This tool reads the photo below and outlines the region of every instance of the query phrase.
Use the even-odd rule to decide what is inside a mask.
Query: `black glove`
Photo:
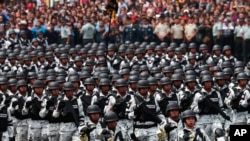
[[[64,108],[65,106],[65,101],[60,101],[59,105],[58,106],[59,111],[60,110]]]
[[[174,129],[178,127],[174,126],[173,127],[169,124],[166,124],[164,128],[165,128],[166,133],[168,133]]]
[[[54,102],[52,100],[48,100],[46,105],[46,109],[50,109],[48,108],[54,105]]]
[[[103,129],[102,134],[105,138],[106,139],[110,138],[111,137],[111,133],[106,129]]]
[[[80,131],[81,134],[87,134],[87,135],[95,129],[97,127],[92,126],[94,127],[83,127]]]
[[[26,104],[26,108],[30,107],[32,105],[32,101],[27,101]]]
[[[14,101],[13,103],[12,101],[12,107],[14,108],[18,105],[18,101]]]

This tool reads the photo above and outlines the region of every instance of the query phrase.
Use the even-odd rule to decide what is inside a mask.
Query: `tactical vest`
[[[51,103],[51,104],[48,109],[47,120],[48,118],[49,123],[60,123],[61,121],[60,117],[59,119],[57,118],[55,118],[51,115],[53,115],[53,111],[55,110],[57,105],[58,99],[54,97],[50,98],[48,98],[48,101],[52,102]],[[47,103],[48,105],[48,102]]]
[[[86,113],[88,113],[86,111],[88,106],[91,105],[92,97],[91,95],[87,95],[83,94],[80,99],[81,99],[83,106],[85,114]]]
[[[139,113],[136,113],[137,117],[136,115],[135,121],[144,122],[150,121],[155,122],[156,122],[152,117],[147,115],[147,111],[144,111],[140,110]],[[153,96],[150,96],[150,100],[149,101],[145,101],[145,104],[152,113],[156,113],[156,105],[155,100]]]
[[[120,120],[121,119],[127,119],[126,110],[127,106],[128,108],[127,102],[129,102],[131,98],[130,94],[129,96],[128,94],[125,99],[124,99],[119,96],[115,96],[116,100],[116,101],[113,111],[114,109],[115,114],[116,112],[117,114]]]
[[[201,109],[200,115],[205,115],[218,114],[218,111],[214,110],[214,109],[209,107],[209,103],[208,105],[205,101],[204,106],[205,107]],[[206,97],[212,101],[213,102],[211,103],[219,107],[219,99],[217,94],[214,90],[214,92],[212,92],[212,94]],[[208,95],[205,93],[203,93],[203,95]]]
[[[185,111],[185,110],[189,109],[193,101],[195,94],[196,93],[198,92],[196,91],[193,93],[192,93],[188,91],[184,91],[185,95],[186,96],[182,99],[181,99],[180,103],[181,109],[181,111]]]
[[[0,111],[0,132],[4,132],[7,131],[8,123],[8,119],[7,108],[5,105]]]
[[[30,118],[30,117],[29,113],[28,115],[23,115],[22,112],[22,108],[24,105],[25,101],[23,97],[21,95],[20,97],[16,97],[18,101],[18,103],[19,109],[14,112],[13,117],[14,115],[17,119],[21,120]]]
[[[240,100],[244,98],[245,96],[244,91],[240,90],[241,89],[237,89],[234,87],[232,88],[234,92],[237,96],[237,98],[233,100],[232,101],[232,109],[234,109],[238,112],[250,111],[247,109],[249,108],[245,108],[239,105]]]
[[[177,94],[171,95],[171,97],[167,97],[166,94],[161,92],[161,100],[159,101],[158,102],[159,105],[162,113],[165,113],[166,112],[166,108],[169,103],[177,102],[176,103],[178,102],[177,95],[175,95]]]
[[[32,105],[30,115],[32,120],[44,120],[44,118],[41,118],[39,115],[39,113],[42,107],[41,104],[42,104],[42,100],[38,100],[38,98],[33,98],[32,101]]]
[[[72,100],[74,101],[66,101],[65,107],[64,107],[63,111],[66,115],[61,117],[62,121],[62,122],[66,123],[71,122],[76,122],[74,119],[74,117],[73,112],[74,112],[75,115],[77,120],[79,120],[79,108],[78,104],[77,99]],[[72,113],[70,106],[72,106],[73,110],[74,110]]]
[[[110,96],[114,96],[112,95],[114,94],[110,93],[106,96],[100,96],[97,92],[96,97],[97,95],[97,100],[94,104],[98,105],[102,111],[103,113],[104,111],[105,104],[106,106],[108,103],[108,99]]]

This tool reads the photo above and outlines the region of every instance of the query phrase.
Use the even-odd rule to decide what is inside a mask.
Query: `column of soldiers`
[[[208,52],[207,44],[202,44],[198,47],[193,41],[188,45],[184,43],[179,44],[173,43],[168,45],[154,42],[127,42],[121,45],[111,44],[107,46],[103,43],[89,43],[84,46],[78,45],[74,46],[59,44],[44,45],[40,48],[34,40],[34,44],[23,48],[18,44],[10,48],[1,47],[0,56],[0,138],[4,141],[22,141],[26,140],[39,141],[76,141],[80,140],[121,141],[129,140],[140,141],[172,141],[187,140],[210,141],[227,140],[231,124],[250,124],[249,105],[250,101],[249,84],[249,66],[238,60],[231,54],[231,48],[227,45],[222,47],[218,45],[213,46],[212,52]],[[162,52],[161,56],[157,53],[158,51]]]

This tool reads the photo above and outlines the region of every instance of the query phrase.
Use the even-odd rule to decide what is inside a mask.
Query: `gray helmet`
[[[138,54],[143,54],[144,53],[144,49],[140,48],[137,48],[135,51],[136,56]]]
[[[176,81],[181,80],[182,82],[183,79],[181,74],[178,74],[174,73],[171,78],[171,81]]]
[[[139,89],[140,88],[149,88],[149,81],[147,80],[139,80],[137,84],[137,88]]]
[[[150,73],[155,74],[156,73],[160,73],[161,72],[160,68],[156,67],[153,67],[150,71]]]
[[[196,43],[192,42],[193,43],[190,43],[188,48],[191,49],[192,48],[196,48]]]
[[[122,69],[120,72],[121,75],[125,75],[130,73],[130,70],[128,69]]]
[[[200,72],[200,77],[204,76],[205,75],[212,75],[212,73],[208,70],[204,70]]]
[[[68,59],[69,58],[67,54],[64,53],[60,55],[60,59]]]
[[[180,108],[178,104],[176,103],[178,102],[172,102],[168,104],[166,108],[166,113],[167,113],[171,110],[180,110]]]
[[[186,49],[187,48],[187,44],[185,43],[181,43],[180,46],[181,48],[185,48]]]
[[[168,84],[172,84],[172,82],[170,78],[166,77],[162,77],[160,80],[160,85],[162,86]]]
[[[44,88],[45,87],[44,83],[40,80],[35,80],[33,86],[31,87],[36,88],[42,88],[40,87]]]
[[[38,78],[37,77],[37,73],[35,72],[28,72],[28,79]]]
[[[141,79],[145,79],[144,80],[148,78],[150,75],[148,72],[141,72],[139,75],[140,80]]]
[[[153,76],[158,80],[159,80],[165,76],[161,73],[157,73]]]
[[[27,82],[24,80],[18,80],[17,83],[17,89],[21,86],[28,86]]]
[[[128,85],[127,81],[125,79],[121,78],[117,80],[116,83],[116,87],[127,87]]]
[[[177,46],[178,45],[174,42],[172,42],[172,44],[171,42],[169,46],[172,47],[176,48]]]
[[[90,114],[97,113],[101,113],[101,110],[99,106],[97,105],[89,105],[87,108],[87,114],[89,115]]]
[[[27,76],[23,73],[25,72],[17,72],[16,77],[18,79],[25,79],[26,77]]]
[[[91,77],[90,73],[87,71],[83,71],[81,72],[79,77],[81,78],[79,79],[87,78]]]
[[[236,61],[234,67],[235,68],[241,67],[244,68],[245,67],[245,63],[242,61]]]
[[[73,86],[72,82],[65,82],[63,88],[63,90],[74,90],[74,84]]]
[[[7,72],[7,78],[11,78],[16,77],[16,73],[12,71],[8,71],[10,72]]]
[[[79,82],[80,84],[80,81],[79,76],[73,75],[69,77],[68,81],[73,82]]]
[[[95,85],[95,82],[93,78],[87,78],[84,83],[84,85]]]
[[[106,78],[101,78],[98,84],[100,85],[98,86],[106,86],[106,85],[110,86],[111,84],[111,83],[110,79]]]
[[[132,71],[131,70],[129,74],[130,76],[133,75],[137,75],[137,76],[141,73],[138,71],[133,70]]]
[[[216,80],[225,79],[225,74],[223,72],[219,72],[215,74],[215,78]]]
[[[187,110],[183,111],[181,118],[182,116],[182,122],[185,122],[185,119],[190,117],[194,117],[195,119],[196,120],[197,120],[196,115],[192,110]]]
[[[201,83],[203,84],[204,82],[208,82],[209,81],[213,82],[213,80],[212,75],[203,75],[201,79]]]
[[[168,72],[173,73],[174,71],[174,70],[172,66],[167,66],[163,68],[163,73],[170,73]]]
[[[140,71],[149,71],[148,67],[146,66],[148,65],[141,65],[140,67]]]
[[[249,79],[248,75],[244,72],[240,72],[237,76],[237,80],[249,80]]]
[[[233,75],[233,69],[231,68],[225,68],[222,70],[226,76],[227,75],[230,74],[228,75]]]
[[[193,70],[187,70],[186,72],[185,70],[185,75],[195,75],[196,77],[196,72]]]
[[[229,45],[225,45],[223,48],[223,52],[227,50],[231,50],[231,47]]]
[[[37,79],[41,80],[45,80],[47,76],[45,73],[40,73],[37,75]]]
[[[8,86],[16,86],[17,84],[17,80],[14,78],[12,78],[8,80]]]
[[[234,75],[237,75],[239,73],[244,72],[244,69],[240,67],[241,68],[235,68],[234,71]]]
[[[54,81],[54,82],[49,83],[48,87],[49,89],[50,90],[55,89],[59,89],[60,87],[58,82]]]
[[[56,76],[57,74],[55,70],[53,69],[48,69],[46,73],[46,75],[51,76]]]
[[[0,82],[1,86],[3,84],[8,84],[8,80],[6,76],[1,76],[0,78]]]
[[[109,44],[108,47],[108,49],[106,50],[111,51],[111,50],[114,51],[116,50],[115,44]]]
[[[140,80],[139,79],[138,75],[130,75],[129,78],[129,83],[136,83]]]
[[[118,121],[118,117],[116,113],[112,111],[109,111],[105,113],[104,116],[104,120],[105,122],[109,122]]]
[[[221,49],[220,45],[216,44],[215,44],[212,49],[213,51],[220,50],[221,50]]]
[[[46,52],[45,55],[46,58],[53,58],[54,56],[52,52]]]
[[[66,82],[66,77],[64,76],[57,76],[55,81],[59,83],[61,83],[64,82],[62,83]]]
[[[158,83],[157,84],[157,79],[154,77],[150,77],[148,78],[149,84],[150,85],[157,85]]]
[[[186,75],[185,80],[186,83],[191,82],[196,82],[196,76],[194,75]]]
[[[201,44],[199,48],[200,52],[202,50],[207,50],[208,48],[209,47],[205,44]]]
[[[77,62],[78,61],[82,61],[83,62],[82,56],[76,56],[74,61]]]
[[[47,82],[54,81],[56,80],[56,76],[47,76],[46,79]]]
[[[223,63],[222,61],[221,67],[222,69],[227,68],[232,68],[233,66],[230,61],[224,61]]]

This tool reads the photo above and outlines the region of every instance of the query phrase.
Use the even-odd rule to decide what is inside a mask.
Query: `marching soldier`
[[[208,136],[205,131],[201,128],[197,127],[196,124],[197,120],[196,115],[192,110],[187,110],[182,113],[182,122],[183,122],[185,126],[184,129],[180,130],[178,134],[178,139],[176,140],[181,141],[191,140],[200,141],[210,141],[209,137]]]
[[[156,100],[153,96],[148,94],[149,84],[148,80],[140,80],[139,79],[137,89],[138,87],[138,93],[134,95],[134,99],[135,99],[132,103],[130,107],[131,111],[128,115],[129,117],[130,118],[134,120],[134,129],[133,133],[130,137],[134,140],[145,141],[145,140],[149,141],[154,140],[158,140],[158,138],[156,134],[157,128],[158,125],[161,130],[164,126],[166,122],[165,123],[164,115],[162,114],[160,109]]]
[[[225,99],[225,102],[229,108],[230,108],[234,111],[233,120],[232,122],[243,122],[249,119],[249,102],[250,96],[249,89],[247,85],[249,80],[249,78],[245,72],[242,72],[238,74],[237,77],[238,84],[231,88],[230,88],[229,92],[229,96]]]
[[[18,44],[17,35],[15,31],[13,30],[15,29],[10,29],[9,32],[9,37],[6,41],[5,44],[5,48],[8,49],[12,49],[13,50],[15,45],[17,45]]]
[[[166,133],[166,139],[164,140],[169,141],[176,141],[177,139],[178,133],[178,129],[179,131],[182,127],[180,116],[180,108],[178,104],[178,103],[173,102],[175,103],[171,103],[167,105],[166,112],[165,112],[167,117],[166,120],[166,124],[164,128],[164,129]]]
[[[103,127],[104,127],[104,123],[101,120],[101,109],[96,105],[89,105],[87,108],[87,117],[88,117],[85,122],[84,125],[81,125],[79,131],[80,129],[80,137],[82,140],[95,141],[100,141],[102,140],[102,136],[101,132]]]
[[[26,100],[22,110],[22,114],[24,115],[28,115],[31,117],[31,121],[29,124],[29,139],[33,141],[40,141],[38,140],[46,141],[47,139],[48,121],[46,117],[41,117],[39,114],[39,113],[42,108],[42,104],[43,100],[47,97],[44,95],[44,91],[45,87],[44,84],[41,80],[35,80],[34,84],[32,85],[33,91],[33,92]]]
[[[39,113],[40,117],[45,118],[46,116],[49,122],[48,129],[48,140],[51,141],[58,141],[59,139],[59,131],[58,133],[60,126],[60,119],[57,119],[52,116],[53,112],[55,109],[57,105],[56,105],[58,100],[60,100],[61,95],[60,97],[59,83],[57,82],[52,82],[48,84],[49,93],[49,97],[43,100],[42,106],[43,106],[40,112]]]
[[[17,83],[17,94],[12,98],[11,103],[9,107],[9,109],[11,113],[13,120],[17,121],[16,122],[16,124],[14,124],[15,136],[15,141],[19,141],[28,140],[28,125],[30,122],[30,116],[28,115],[23,115],[22,112],[22,107],[23,107],[25,102],[30,95],[29,96],[28,89],[28,85],[26,81],[24,80],[18,80]]]
[[[79,140],[79,135],[78,126],[84,123],[84,116],[83,106],[81,100],[76,98],[73,94],[74,94],[74,87],[72,83],[70,82],[65,82],[64,85],[64,95],[61,100],[58,101],[56,109],[54,110],[52,116],[58,120],[60,119],[61,121],[59,132],[59,141],[64,141]]]
[[[19,44],[22,49],[26,49],[24,48],[27,47],[30,45],[30,41],[27,36],[27,32],[25,30],[21,30],[19,34],[20,36],[18,40]]]
[[[84,90],[86,91],[81,94],[83,95],[78,95],[78,96],[81,100],[83,104],[84,112],[86,112],[87,107],[92,104],[92,99],[95,94],[96,96],[96,92],[94,90],[96,86],[95,82],[93,78],[86,78],[85,82],[84,80],[84,85],[86,89]]]
[[[183,111],[190,109],[190,107],[193,101],[195,94],[201,90],[197,87],[197,85],[198,81],[197,83],[196,76],[194,75],[186,75],[185,80],[185,87],[177,94],[179,99],[180,105],[180,110]]]
[[[163,113],[165,113],[167,105],[171,103],[176,102],[178,103],[177,95],[172,91],[172,82],[168,77],[164,77],[160,79],[161,92],[156,95],[155,98],[159,105],[162,112]]]
[[[203,75],[201,79],[201,83],[203,87],[200,91],[196,93],[192,104],[191,105],[191,109],[196,113],[199,115],[199,121],[196,126],[199,126],[204,129],[209,136],[211,140],[219,136],[217,133],[224,130],[222,126],[223,120],[225,119],[230,120],[230,117],[224,113],[223,108],[223,102],[221,96],[219,92],[213,88],[213,79],[211,75],[205,74],[207,75]],[[219,113],[220,114],[222,115],[220,117]],[[221,118],[223,117],[224,119]]]

